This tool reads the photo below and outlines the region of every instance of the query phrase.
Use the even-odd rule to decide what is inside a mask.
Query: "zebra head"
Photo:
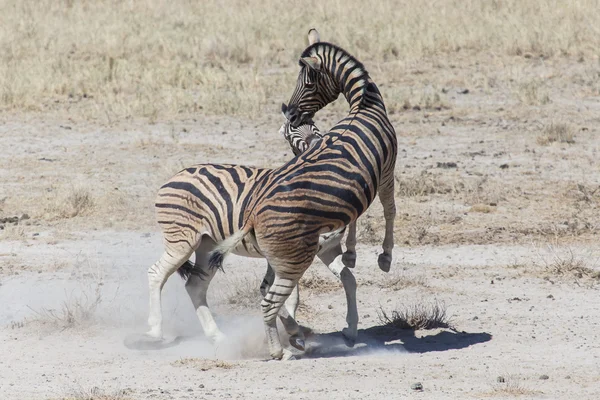
[[[312,118],[316,112],[337,98],[340,92],[340,88],[336,86],[334,80],[325,70],[323,56],[319,54],[314,50],[320,41],[318,33],[315,29],[311,29],[308,34],[309,46],[303,53],[299,61],[301,69],[297,81],[296,87],[288,104],[282,104],[282,111],[291,124],[296,127],[304,123]]]
[[[322,134],[316,125],[310,120],[303,124],[297,127],[292,126],[291,121],[287,120],[280,128],[279,132],[289,144],[295,156],[297,156],[302,153],[322,138]]]

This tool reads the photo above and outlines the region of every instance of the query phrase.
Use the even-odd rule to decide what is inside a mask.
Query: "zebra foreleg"
[[[167,280],[183,263],[189,259],[193,251],[190,247],[188,250],[178,249],[176,250],[167,248],[159,260],[148,269],[149,299],[149,311],[148,324],[150,328],[145,335],[158,339],[162,339],[162,320],[161,297],[161,292],[164,285]]]
[[[393,173],[386,183],[380,184],[379,193],[379,197],[384,210],[385,228],[385,234],[382,247],[384,252],[378,256],[378,264],[381,270],[385,272],[389,272],[392,260],[392,252],[394,245],[394,241],[393,237],[394,233],[394,221],[396,212],[394,194],[394,178]]]
[[[356,258],[356,221],[351,222],[348,227],[348,232],[346,240],[346,252],[343,253],[342,261],[346,267],[351,268],[355,268]]]
[[[354,347],[357,338],[358,320],[359,320],[357,308],[356,291],[357,286],[355,278],[350,269],[344,265],[341,245],[339,244],[318,254],[319,258],[342,283],[345,291],[347,306],[347,313],[346,320],[349,327],[343,328],[342,332],[345,342],[348,347]]]

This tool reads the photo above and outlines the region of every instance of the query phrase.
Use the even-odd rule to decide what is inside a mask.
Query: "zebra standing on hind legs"
[[[274,271],[275,278],[261,304],[270,354],[275,360],[286,356],[279,340],[276,318],[282,306],[318,252],[320,235],[340,231],[353,222],[368,208],[378,193],[384,209],[385,227],[383,250],[378,259],[379,268],[388,272],[392,261],[393,237],[393,224],[395,216],[394,185],[394,171],[397,152],[397,137],[388,118],[382,96],[362,64],[354,57],[336,45],[318,41],[318,33],[312,29],[309,33],[309,42],[313,42],[302,54],[299,62],[300,70],[296,87],[288,104],[282,106],[282,110],[292,125],[297,126],[312,118],[316,112],[336,99],[342,92],[350,106],[349,114],[331,129],[320,142],[286,164],[263,177],[248,207],[241,229],[221,243],[210,253],[209,266],[213,270],[221,267],[225,255],[248,238],[256,243]]]
[[[207,290],[216,270],[208,268],[208,253],[227,237],[231,236],[241,227],[247,206],[265,178],[273,171],[269,169],[219,164],[200,164],[182,170],[159,189],[155,206],[158,224],[162,227],[165,250],[160,260],[148,269],[149,299],[149,331],[145,334],[154,341],[162,339],[161,291],[168,278],[176,271],[186,280],[186,289],[191,299],[205,334],[215,342],[220,342],[224,337],[216,324],[207,304]],[[358,317],[356,301],[356,280],[342,260],[341,240],[343,235],[341,231],[323,235],[320,239],[319,257],[342,282],[347,298],[347,317],[348,327],[342,330],[348,345],[353,345],[357,334]],[[307,149],[311,143],[322,136],[312,121],[295,128],[288,121],[281,127],[280,132],[296,152]],[[281,318],[287,331],[291,335],[290,344],[303,349],[303,337],[294,319],[298,298],[297,292],[290,300],[289,311],[281,310]],[[263,258],[262,254],[255,241],[249,239],[239,243],[234,252],[242,256]],[[348,255],[346,259],[347,266],[354,267],[355,243],[355,230],[352,224],[347,241]],[[274,275],[269,269],[260,289],[265,295],[273,281]],[[195,264],[189,261],[191,253],[195,253]]]

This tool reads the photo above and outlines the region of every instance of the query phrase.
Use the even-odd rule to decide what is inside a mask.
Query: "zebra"
[[[279,132],[289,144],[294,155],[297,156],[306,150],[311,146],[316,144],[323,136],[314,124],[313,120],[308,120],[302,127],[305,129],[293,128],[289,122],[284,123],[280,129]]]
[[[274,359],[291,358],[281,347],[276,322],[276,316],[319,250],[319,236],[325,233],[337,233],[356,220],[370,205],[378,193],[384,209],[385,231],[383,251],[378,258],[379,269],[389,271],[392,259],[393,239],[393,224],[395,216],[394,173],[397,151],[397,140],[395,131],[388,118],[383,98],[362,63],[339,46],[320,41],[317,30],[310,30],[309,45],[302,54],[299,61],[300,71],[295,89],[287,105],[282,104],[282,111],[293,126],[299,126],[313,117],[316,112],[333,101],[342,93],[350,106],[349,114],[333,127],[321,141],[284,165],[265,174],[260,180],[251,201],[247,206],[241,228],[222,242],[210,253],[208,263],[211,269],[221,268],[225,255],[245,241],[256,243],[274,271],[274,281],[261,303],[270,356]]]
[[[270,169],[220,164],[199,164],[183,169],[159,189],[155,205],[157,221],[163,232],[164,252],[159,260],[148,269],[149,297],[149,328],[145,335],[153,340],[162,340],[161,291],[168,278],[176,271],[184,278],[187,292],[191,299],[206,336],[217,344],[226,338],[216,325],[208,306],[206,297],[209,284],[216,271],[207,267],[208,255],[221,241],[235,233],[240,227],[247,207],[265,177],[272,173]],[[353,223],[349,230],[346,242],[347,250],[340,262],[342,231],[325,234],[320,239],[319,257],[342,282],[347,298],[347,327],[342,330],[347,346],[353,346],[357,336],[358,315],[356,300],[356,281],[351,271],[346,266],[353,268],[356,255],[356,229]],[[312,122],[294,128],[288,121],[279,129],[294,151],[305,150],[314,139],[320,140],[323,135]],[[303,337],[294,319],[299,299],[297,287],[281,314],[281,318],[290,336],[290,343],[297,348],[303,348]],[[263,257],[262,252],[254,240],[244,240],[234,250],[235,254],[250,257]],[[274,275],[269,267],[260,288],[264,296],[273,282]],[[195,252],[195,263],[189,261],[190,255]]]

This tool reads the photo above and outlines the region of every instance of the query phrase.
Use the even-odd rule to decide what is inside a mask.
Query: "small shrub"
[[[410,287],[420,286],[421,287],[428,287],[427,281],[424,276],[410,276],[402,272],[394,272],[391,276],[389,275],[382,277],[379,283],[379,287],[396,291],[404,289]]]
[[[113,391],[109,393],[97,387],[94,387],[90,389],[82,389],[82,388],[75,390],[70,394],[64,397],[56,398],[51,400],[128,400],[132,398],[128,397],[132,390],[123,390]]]
[[[551,102],[550,98],[546,91],[542,87],[542,83],[538,81],[534,80],[520,85],[518,95],[521,102],[528,105],[545,105]]]
[[[325,293],[333,291],[339,289],[341,284],[337,281],[325,278],[317,274],[312,271],[307,271],[300,280],[300,286],[303,288],[308,289],[316,293]]]
[[[228,289],[226,302],[229,304],[238,306],[242,308],[253,309],[258,309],[262,299],[262,296],[260,292],[260,287],[262,280],[255,275],[254,276],[241,278],[237,277],[233,279],[229,280],[227,287]]]
[[[171,365],[176,367],[185,366],[189,367],[203,371],[207,371],[211,369],[230,369],[234,368],[237,364],[225,362],[226,361],[218,360],[195,358],[182,358],[171,363]]]
[[[543,145],[548,145],[554,143],[566,143],[570,144],[574,143],[574,132],[573,128],[569,125],[564,123],[551,123],[545,127],[543,133],[537,137],[538,144]]]
[[[409,329],[414,330],[425,329],[448,328],[453,329],[450,319],[447,315],[445,305],[435,300],[433,303],[427,304],[420,303],[405,307],[399,310],[393,310],[389,315],[381,306],[378,312],[379,321],[387,328],[402,329]]]

